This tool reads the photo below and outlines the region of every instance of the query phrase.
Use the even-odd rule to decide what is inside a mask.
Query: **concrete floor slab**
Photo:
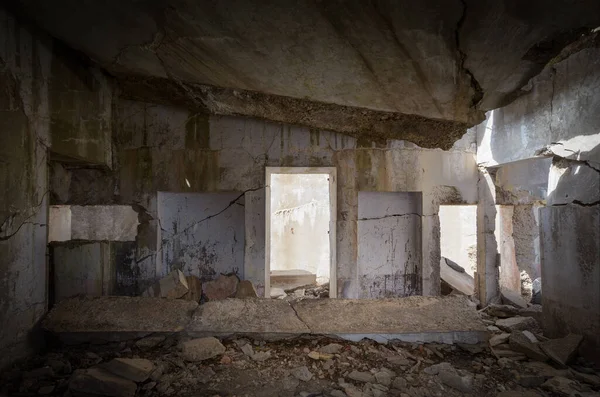
[[[230,299],[208,302],[199,306],[194,302],[183,300],[138,297],[134,298],[125,297],[72,298],[62,302],[53,309],[43,323],[44,328],[71,340],[82,342],[96,339],[101,335],[108,340],[116,340],[146,333],[177,333],[194,336],[227,336],[235,334],[270,339],[291,337],[306,334],[320,334],[352,340],[367,338],[383,343],[393,339],[412,342],[475,343],[488,340],[488,333],[474,306],[464,296],[430,297],[419,296],[393,299],[367,300],[327,299],[290,302],[283,300],[261,299]]]
[[[198,304],[192,301],[176,299],[168,299],[144,297],[105,296],[103,297],[80,297],[70,298],[62,301],[53,308],[43,322],[43,328],[56,333],[102,333],[127,332],[131,333],[150,332],[180,332],[184,330]]]

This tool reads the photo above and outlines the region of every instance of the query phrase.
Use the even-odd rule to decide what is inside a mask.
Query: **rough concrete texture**
[[[542,266],[542,301],[544,330],[550,337],[560,337],[572,332],[585,336],[582,351],[588,355],[600,357],[600,274],[600,205],[588,206],[570,205],[546,207],[540,209],[540,231]]]
[[[138,214],[129,206],[110,205],[112,206],[71,206],[71,233],[72,239],[87,240],[130,241],[135,241],[137,233],[138,219]]]
[[[539,224],[539,209],[543,206],[539,203],[529,205],[518,205],[514,206],[513,217],[513,236],[515,247],[515,254],[517,265],[520,271],[525,271],[532,281],[541,276],[540,257]]]
[[[551,167],[548,182],[548,190],[547,205],[559,205],[573,203],[587,205],[600,203],[600,167],[593,168],[584,162],[578,161],[574,161],[555,157]],[[600,153],[597,160],[600,161]]]
[[[0,332],[0,367],[27,351],[32,345],[29,341],[38,339],[29,333],[47,309],[47,275],[46,256],[49,189],[47,181],[49,154],[57,153],[86,162],[106,165],[111,157],[111,107],[107,98],[111,97],[106,77],[84,64],[73,63],[73,55],[47,36],[25,27],[4,10],[0,10],[0,29],[3,33],[0,46],[0,113],[0,156],[2,160],[0,169],[0,319],[5,325]]]
[[[59,302],[67,298],[78,295],[98,296],[109,295],[113,292],[115,279],[114,268],[114,263],[111,259],[110,244],[106,242],[76,242],[78,243],[58,244],[52,244],[52,252],[54,268],[54,302]]]
[[[179,332],[184,330],[198,304],[194,301],[154,298],[109,296],[100,298],[78,297],[64,300],[54,307],[43,321],[43,327],[51,332],[60,333],[74,333],[123,332]]]
[[[71,210],[70,206],[64,206],[61,205],[57,206],[49,206],[48,233],[48,242],[58,241],[59,242],[71,240]]]
[[[422,254],[421,247],[422,229],[421,222],[422,208],[422,195],[417,192],[362,192],[358,193],[357,259],[359,284],[360,288],[358,298],[375,298],[408,296],[421,294]]]
[[[473,305],[469,303],[467,298],[458,296],[440,297],[419,297],[415,296],[399,299],[367,300],[347,300],[343,299],[321,300],[304,300],[291,304],[298,316],[309,329],[311,333],[315,333],[349,335],[354,334],[363,335],[368,334],[389,335],[414,334],[421,334],[425,339],[428,334],[462,332],[478,335],[475,339],[487,338],[485,326],[481,322]]]
[[[600,116],[596,110],[600,104],[600,97],[596,94],[600,83],[600,46],[585,48],[558,62],[550,64],[540,75],[532,80],[530,91],[506,107],[489,112],[487,120],[477,127],[478,144],[477,163],[492,166],[530,158],[540,155],[554,155],[572,158],[598,165],[598,146],[600,139],[597,127],[600,123]]]
[[[496,228],[497,206],[495,205],[496,193],[493,171],[480,166],[479,171],[479,179],[477,185],[478,189],[477,220],[477,273],[475,279],[480,302],[484,305],[486,305],[499,296],[499,263],[498,259],[499,253],[499,242],[496,235]]]
[[[235,264],[226,258],[232,259],[231,250],[222,250],[221,244],[206,247],[205,257],[212,263],[202,267],[203,261],[194,262],[181,255],[184,262],[201,269],[209,280],[221,272],[233,272],[236,266],[240,276],[253,282],[261,296],[264,290],[265,211],[264,194],[264,166],[316,166],[337,168],[337,254],[338,296],[350,298],[359,296],[360,290],[357,275],[357,204],[358,191],[422,192],[422,275],[422,290],[424,294],[436,294],[439,290],[439,231],[438,206],[445,204],[474,204],[477,200],[476,182],[477,174],[473,153],[465,149],[449,151],[422,149],[403,142],[390,141],[383,146],[332,133],[238,117],[206,117],[180,108],[122,100],[116,104],[115,121],[117,163],[113,172],[105,172],[103,177],[70,169],[72,200],[99,200],[95,204],[110,202],[138,204],[147,220],[142,220],[138,229],[137,250],[134,266],[139,284],[151,283],[171,270],[160,263],[165,253],[155,245],[161,238],[160,226],[172,231],[172,224],[156,221],[161,215],[157,204],[164,192],[181,193],[239,192],[244,194],[233,204],[230,199],[216,204],[206,216],[216,215],[197,225],[197,232],[190,228],[188,235],[227,236],[226,244],[234,245]],[[218,224],[218,220],[230,213],[241,214],[232,225],[236,231],[236,243],[230,230]],[[177,215],[189,225],[189,218],[202,220],[195,206]],[[81,186],[94,193],[84,197],[74,188],[73,179],[76,175]],[[104,191],[115,191],[119,194],[108,198],[102,195]],[[214,221],[214,225],[207,231],[204,225]],[[175,248],[174,243],[166,246]]]
[[[475,282],[473,278],[466,272],[459,272],[452,268],[447,264],[446,258],[442,257],[440,261],[440,278],[449,285],[455,290],[459,292],[469,296],[474,295],[475,289]]]
[[[530,204],[545,200],[548,193],[548,180],[552,159],[538,157],[505,164],[497,168],[495,179],[497,199],[497,204],[507,205]]]
[[[495,236],[498,243],[499,263],[499,284],[501,289],[506,289],[520,293],[521,289],[520,271],[517,265],[515,251],[515,243],[513,235],[513,218],[514,206],[497,205],[496,208],[496,215]]]
[[[288,302],[282,300],[260,299],[228,299],[226,300],[208,302],[198,307],[187,329],[188,332],[194,335],[201,335],[246,334],[285,335],[310,333],[310,329],[302,321]]]

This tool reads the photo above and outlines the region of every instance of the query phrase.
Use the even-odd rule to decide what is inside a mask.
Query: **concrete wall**
[[[378,298],[417,295],[421,294],[422,252],[422,227],[421,222],[422,208],[422,196],[420,192],[366,192],[360,191],[358,195],[358,221],[357,225],[358,241],[357,275],[360,288],[358,298]]]
[[[542,291],[543,318],[545,333],[552,337],[562,336],[570,332],[585,335],[585,343],[581,350],[591,356],[600,357],[600,206],[583,207],[578,205],[570,205],[546,207],[540,210],[541,233],[542,277],[543,284]]]
[[[422,256],[423,294],[436,294],[439,290],[439,226],[438,209],[440,204],[474,204],[477,200],[477,173],[474,154],[471,150],[473,135],[467,137],[452,151],[421,149],[404,142],[390,141],[384,146],[333,133],[239,117],[202,116],[177,107],[123,100],[119,100],[115,107],[115,140],[114,169],[110,171],[67,169],[69,184],[64,200],[71,204],[100,205],[110,204],[136,205],[141,222],[138,228],[135,262],[143,283],[153,280],[168,269],[157,262],[159,232],[157,191],[175,193],[244,192],[245,213],[240,223],[245,231],[244,264],[243,274],[261,289],[264,283],[265,166],[336,167],[338,175],[337,188],[337,256],[338,294],[342,297],[356,297],[361,294],[358,280],[357,247],[358,191],[398,192],[407,191],[422,191]],[[207,272],[217,274],[216,269]]]
[[[80,240],[103,241],[135,241],[137,233],[138,215],[130,206],[77,206],[59,205],[50,207],[49,232],[48,242],[57,241]]]
[[[469,206],[453,205],[449,206],[440,206],[439,212],[440,224],[440,229],[441,255],[455,262],[464,268],[469,275],[474,276],[477,266],[477,221],[476,216],[477,207],[473,205]]]
[[[111,93],[108,81],[101,73],[87,67],[73,54],[57,45],[53,40],[26,27],[5,11],[0,8],[0,122],[0,322],[4,325],[0,331],[0,367],[19,356],[27,353],[29,348],[34,346],[28,336],[46,310],[48,273],[46,255],[49,194],[48,172],[49,150],[53,157],[58,153],[64,158],[106,166],[111,155]]]
[[[159,246],[161,259],[156,270],[156,277],[162,277],[177,268],[187,274],[195,275],[204,281],[210,280],[221,274],[236,273],[240,278],[244,279],[245,214],[243,193],[172,193],[158,192],[158,217],[161,227]]]
[[[281,270],[302,269],[317,275],[318,284],[329,282],[330,264],[329,226],[330,218],[329,183],[327,174],[272,174],[270,183],[271,193],[271,270]]]

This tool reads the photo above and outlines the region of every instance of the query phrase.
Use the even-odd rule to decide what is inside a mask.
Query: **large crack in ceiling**
[[[208,1],[186,0],[107,0],[100,2],[73,0],[16,0],[12,10],[39,25],[53,36],[87,55],[118,80],[124,96],[143,100],[179,103],[215,114],[243,115],[331,130],[376,140],[405,139],[424,147],[448,148],[471,126],[482,120],[484,111],[508,104],[523,93],[522,87],[567,45],[600,24],[600,2],[596,0],[567,1],[473,0],[369,1],[291,0],[269,1],[260,0]]]

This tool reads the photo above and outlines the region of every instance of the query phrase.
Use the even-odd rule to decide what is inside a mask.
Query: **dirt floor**
[[[414,397],[439,396],[500,396],[504,397],[553,396],[599,396],[600,384],[592,384],[597,380],[589,364],[579,358],[574,364],[582,377],[572,375],[574,369],[557,369],[547,364],[516,357],[516,360],[494,357],[487,345],[453,345],[390,343],[382,345],[366,339],[358,343],[312,336],[283,341],[266,342],[240,338],[224,340],[222,345],[215,340],[208,354],[214,357],[193,362],[187,354],[179,336],[150,336],[140,340],[100,345],[54,346],[43,354],[21,363],[0,376],[0,394],[10,396],[50,395],[57,396],[100,395],[125,396],[325,396],[391,396]],[[144,380],[123,385],[109,376],[92,380],[80,378],[86,369],[108,367],[114,358],[142,358],[150,361]],[[564,383],[563,389],[547,384],[556,379]],[[90,395],[85,382],[97,393]],[[527,391],[532,394],[517,393]]]

